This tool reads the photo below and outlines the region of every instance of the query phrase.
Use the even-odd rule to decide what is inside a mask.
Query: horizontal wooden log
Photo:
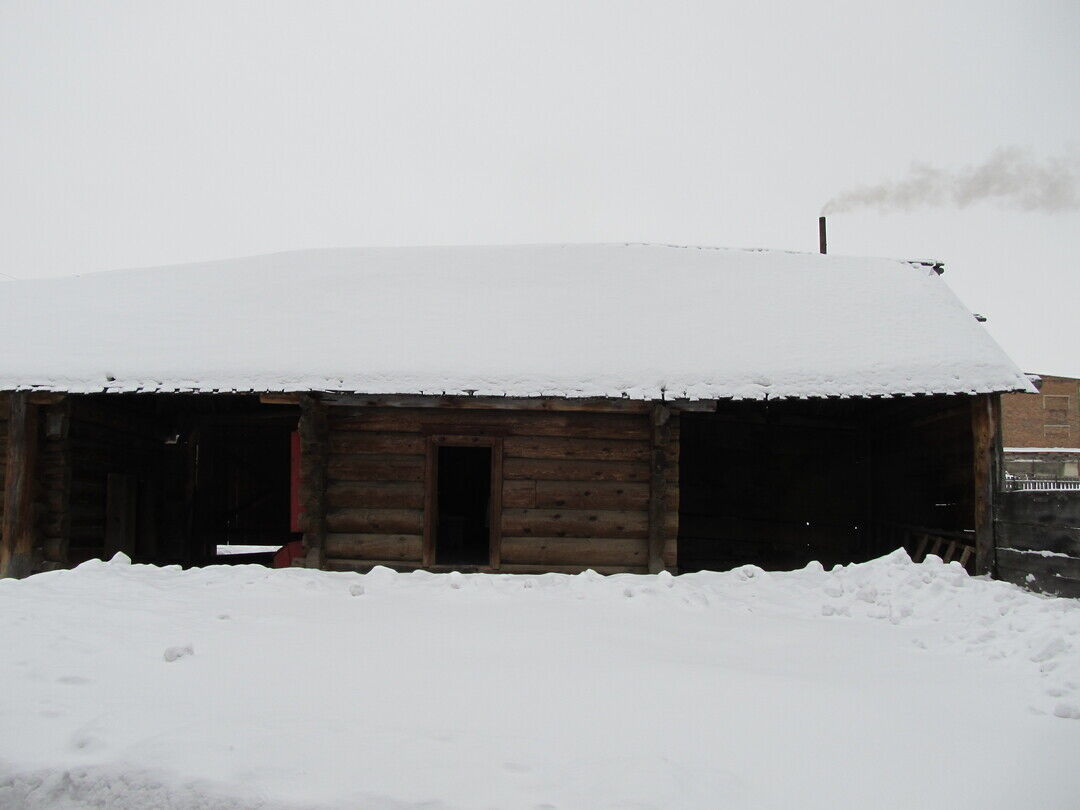
[[[646,510],[648,504],[649,488],[648,483],[626,482],[603,482],[512,480],[504,481],[503,498],[504,508],[540,508]]]
[[[995,518],[1001,522],[1072,528],[1080,527],[1080,492],[1025,492],[999,492],[996,499]]]
[[[998,548],[996,554],[998,565],[1009,568],[1060,577],[1080,582],[1080,557],[1065,556],[1057,555],[1048,556],[1035,552],[1027,552],[1004,548]]]
[[[506,458],[504,462],[504,477],[510,479],[521,479],[571,481],[611,481],[647,483],[649,478],[649,464],[640,462]]]
[[[329,532],[344,533],[408,534],[422,534],[423,509],[375,509],[339,508],[327,510],[325,521]]]
[[[648,555],[647,539],[617,538],[601,539],[562,537],[536,537],[503,536],[501,558],[504,564],[525,564],[567,566],[613,565],[622,566],[646,566]]]
[[[644,511],[525,509],[503,509],[502,520],[503,537],[514,536],[600,538],[646,538],[648,531],[648,515]]]
[[[473,434],[571,437],[614,439],[641,439],[649,436],[645,415],[574,413],[536,413],[505,411],[472,411],[448,412],[435,409],[349,408],[329,408],[330,425],[333,431],[407,432],[412,433],[454,435],[469,435]]]
[[[419,562],[421,556],[422,536],[418,534],[351,534],[330,532],[325,536],[325,547],[327,556],[334,558],[406,561]]]
[[[1011,548],[1020,550],[1060,552],[1080,559],[1080,528],[1070,528],[1006,523],[998,521],[995,524],[995,540],[998,548]]]
[[[366,453],[420,455],[425,453],[425,439],[423,435],[416,433],[363,432],[357,431],[331,431],[329,439],[330,452],[335,454]]]
[[[423,482],[425,473],[425,460],[423,456],[392,455],[383,455],[331,454],[327,462],[327,477],[332,480],[341,481],[402,481]]]
[[[438,409],[456,411],[492,410],[499,411],[556,412],[633,413],[645,413],[650,403],[619,397],[586,397],[580,398],[558,397],[521,397],[442,395],[382,395],[360,394],[327,394],[323,397],[328,404],[340,407],[370,407],[408,409]]]
[[[513,436],[505,439],[503,447],[504,457],[509,458],[571,459],[630,461],[648,462],[649,458],[649,443],[644,440],[628,440],[598,439],[574,437],[532,436]]]
[[[424,508],[424,484],[418,481],[400,482],[368,481],[331,481],[327,486],[326,502],[330,508]]]

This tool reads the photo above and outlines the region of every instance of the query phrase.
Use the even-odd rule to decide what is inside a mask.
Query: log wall
[[[404,569],[422,566],[425,525],[424,512],[429,444],[437,437],[475,437],[478,444],[498,437],[502,447],[501,532],[498,569],[504,572],[579,571],[589,568],[604,572],[649,571],[650,493],[659,489],[667,510],[659,537],[659,554],[665,567],[675,568],[678,509],[678,418],[668,419],[662,454],[668,462],[662,483],[652,480],[653,433],[650,414],[396,408],[328,406],[325,471],[324,542],[325,566],[334,569],[352,569],[384,564]]]
[[[3,526],[4,497],[7,460],[8,436],[8,425],[10,406],[9,395],[5,393],[0,393],[0,526]]]

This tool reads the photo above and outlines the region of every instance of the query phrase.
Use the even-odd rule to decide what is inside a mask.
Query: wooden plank
[[[504,443],[502,439],[495,439],[492,444],[491,451],[491,463],[489,515],[489,563],[496,572],[500,569],[502,557],[502,516],[503,512],[502,497],[504,478]]]
[[[1080,557],[1075,557],[1060,555],[1045,555],[1038,552],[1027,552],[1003,548],[998,548],[998,558],[1001,564],[1010,568],[1028,571],[1039,574],[1044,574],[1080,582]]]
[[[502,485],[502,507],[507,508],[534,508],[538,506],[537,499],[537,482],[532,480],[503,480]]]
[[[973,445],[974,514],[976,574],[993,573],[995,557],[994,548],[994,495],[996,486],[994,461],[997,455],[998,433],[996,400],[997,395],[978,395],[971,400],[972,412],[971,425]]]
[[[1012,549],[1061,553],[1080,558],[1080,527],[1072,528],[1009,523],[998,521],[995,527],[995,537],[999,549],[1012,548]]]
[[[369,432],[351,431],[335,431],[330,432],[330,452],[334,454],[367,453],[409,455],[423,456],[425,449],[424,436],[418,433]]]
[[[332,429],[338,431],[404,432],[459,436],[475,434],[512,436],[517,435],[639,440],[648,438],[648,424],[644,416],[627,414],[543,413],[484,411],[447,412],[434,409],[348,408],[331,408],[330,415]]]
[[[623,510],[565,510],[543,509],[503,509],[502,534],[506,536],[567,537],[596,538],[648,538],[648,512]]]
[[[569,481],[535,481],[535,506],[541,508],[602,509],[631,510],[647,510],[649,502],[649,484],[644,482],[611,482],[599,481],[591,482]]]
[[[643,566],[647,565],[648,543],[643,539],[620,538],[598,539],[592,538],[507,536],[503,538],[502,557],[505,564],[530,564],[550,566],[589,566],[598,565]]]
[[[421,534],[423,529],[424,509],[383,509],[339,508],[326,510],[325,523],[328,532],[345,533],[408,534]]]
[[[650,458],[650,447],[648,442],[643,440],[625,440],[572,437],[534,436],[509,436],[504,441],[504,453],[507,458],[561,459],[574,459],[648,462]]]
[[[649,403],[625,398],[601,397],[582,398],[548,397],[524,398],[485,396],[325,394],[327,403],[336,406],[393,408],[408,409],[427,408],[459,411],[486,410],[509,411],[631,413],[646,413]]]
[[[324,568],[331,571],[349,571],[363,573],[368,571],[377,566],[382,566],[401,571],[412,571],[421,567],[419,563],[405,561],[377,559],[369,560],[360,560],[337,558],[326,558]]]
[[[1050,492],[1011,491],[998,493],[995,513],[999,522],[1026,524],[1047,527],[1080,527],[1080,491]]]
[[[401,481],[423,482],[425,473],[425,456],[399,455],[389,455],[329,454],[326,473],[329,479],[337,481]]]
[[[997,577],[1003,580],[1036,591],[1057,596],[1076,598],[1080,598],[1080,581],[1073,580],[1041,572],[1033,572],[1023,568],[1013,568],[1005,564],[998,564]]]
[[[36,542],[34,513],[35,485],[35,465],[38,448],[38,406],[31,404],[29,395],[24,391],[10,394],[8,418],[8,449],[5,468],[2,531],[0,535],[0,577],[24,577],[32,573],[34,568],[34,553]]]
[[[554,480],[561,481],[634,481],[647,483],[649,479],[649,465],[645,463],[622,461],[607,461],[507,458],[504,463],[505,476],[510,479]]]
[[[648,518],[648,564],[650,573],[657,573],[664,569],[663,554],[665,539],[667,468],[666,450],[670,437],[670,424],[671,413],[664,405],[654,405],[651,415],[651,447]]]
[[[426,441],[426,449],[424,473],[425,496],[422,528],[423,532],[422,563],[425,568],[430,567],[435,561],[435,546],[438,517],[438,489],[437,485],[438,467],[438,445],[429,437]]]
[[[325,548],[327,556],[333,558],[362,559],[383,559],[387,560],[420,562],[422,551],[422,536],[418,534],[373,534],[335,533],[327,533],[325,540]]]
[[[329,433],[326,406],[312,395],[303,395],[300,401],[300,413],[298,428],[301,445],[300,477],[303,541],[308,553],[305,567],[322,569],[325,557],[323,545],[327,529],[325,499],[327,483],[328,437]]]
[[[326,504],[328,508],[423,508],[425,496],[423,482],[345,481],[332,481],[327,485]]]

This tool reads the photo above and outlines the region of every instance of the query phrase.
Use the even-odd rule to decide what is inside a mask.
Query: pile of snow
[[[932,268],[918,263],[807,254],[632,244],[482,247],[347,249],[296,252],[182,266],[7,283],[0,299],[0,342],[21,347],[0,359],[0,390],[31,388],[72,392],[129,391],[338,391],[374,394],[455,394],[692,399],[1036,391]]]
[[[867,564],[773,574],[748,566],[730,572],[671,576],[397,574],[383,567],[363,575],[253,566],[217,566],[186,571],[131,564],[124,557],[0,584],[0,806],[7,808],[359,808],[363,810],[533,808],[1073,808],[1080,788],[1080,601],[1038,596],[1008,584],[975,578],[933,557],[918,565],[899,552]]]

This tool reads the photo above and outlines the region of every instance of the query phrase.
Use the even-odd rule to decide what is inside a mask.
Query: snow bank
[[[930,267],[906,262],[791,253],[643,245],[546,246],[360,249],[296,252],[201,264],[7,283],[0,301],[0,331],[4,344],[20,348],[0,359],[0,390],[30,388],[76,392],[125,391],[338,391],[374,394],[454,394],[705,399],[986,392],[1035,389]]]
[[[978,579],[933,557],[918,566],[899,552],[877,561],[825,571],[817,563],[792,573],[768,573],[754,567],[680,576],[520,576],[400,574],[381,568],[363,575],[245,566],[218,566],[188,570],[96,561],[19,581],[0,579],[0,806],[7,808],[359,808],[379,810],[474,808],[950,808],[1073,807],[1080,788],[1080,601],[1037,596],[1009,584]]]

